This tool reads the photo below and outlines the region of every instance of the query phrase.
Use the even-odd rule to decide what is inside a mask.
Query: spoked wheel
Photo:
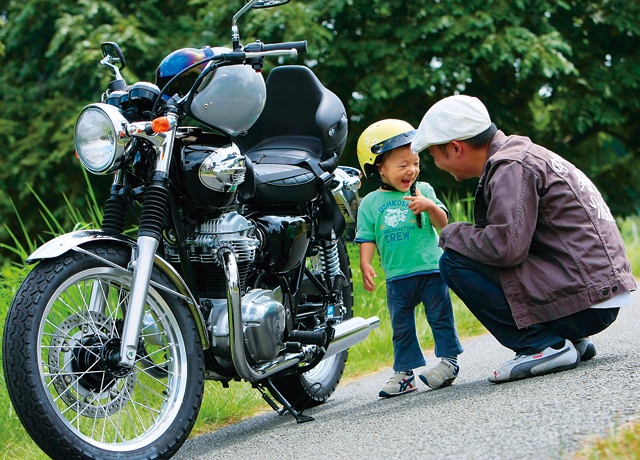
[[[292,405],[297,410],[321,404],[329,398],[336,389],[342,377],[348,356],[348,350],[323,360],[309,371],[299,374],[292,374],[273,381],[278,390]],[[344,308],[342,320],[350,319],[352,315],[353,297],[353,289],[348,255],[343,238],[338,238],[338,259],[340,268],[346,279],[342,289],[342,300]],[[314,267],[310,270],[319,275],[320,267]]]
[[[184,303],[175,296],[150,287],[142,323],[135,365],[130,369],[118,366],[121,337],[129,299],[131,282],[130,274],[85,254],[70,252],[56,259],[42,261],[24,281],[14,299],[7,318],[3,348],[4,368],[10,397],[18,415],[30,435],[47,454],[56,459],[170,458],[187,437],[197,417],[203,393],[203,354],[195,323]],[[126,267],[130,252],[124,249],[96,248],[90,251],[120,266]],[[151,278],[165,286],[173,286],[165,276],[155,270]]]

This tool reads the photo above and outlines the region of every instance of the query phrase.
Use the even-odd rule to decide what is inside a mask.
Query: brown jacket
[[[499,268],[500,280],[517,325],[521,328],[567,316],[636,288],[620,233],[608,207],[592,182],[573,165],[556,154],[534,143],[527,137],[506,135],[499,130],[490,143],[488,155],[475,196],[475,225],[468,223],[452,223],[442,230],[439,246],[448,248],[479,262]]]

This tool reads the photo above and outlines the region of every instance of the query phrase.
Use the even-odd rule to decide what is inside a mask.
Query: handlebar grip
[[[307,53],[307,42],[305,39],[304,41],[288,42],[273,44],[267,44],[263,46],[263,51],[288,50],[292,49],[296,49],[300,53]]]

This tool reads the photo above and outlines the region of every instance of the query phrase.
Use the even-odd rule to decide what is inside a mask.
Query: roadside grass
[[[376,289],[372,294],[363,290],[357,245],[348,244],[354,290],[354,315],[363,317],[378,316],[381,321],[380,327],[372,332],[366,340],[350,349],[348,361],[343,381],[360,377],[389,366],[393,363],[392,333],[389,315],[386,305],[386,288],[378,254],[374,259],[373,263],[378,275]],[[271,410],[256,391],[247,382],[230,382],[230,388],[223,388],[219,382],[206,382],[205,393],[199,416],[191,437],[210,432],[258,413]],[[0,459],[29,459],[44,460],[48,458],[29,437],[12,408],[5,385],[4,374],[0,371],[0,447]],[[14,247],[4,247],[19,255],[23,262],[3,266],[0,275],[0,341],[2,337],[6,315],[12,298],[30,268],[23,261],[38,243],[22,228],[22,238],[14,237]],[[616,437],[598,440],[575,459],[588,459],[639,458],[640,423],[612,435]],[[639,238],[640,216],[618,222],[636,278],[640,276],[640,243]],[[456,296],[452,294],[457,330],[461,339],[483,334],[485,330]],[[94,199],[87,219],[67,202],[70,214],[75,223],[73,230],[93,227],[95,222],[101,222],[101,212]],[[457,200],[453,197],[445,197],[445,202],[452,213],[452,220],[470,221],[473,217],[471,199]],[[417,309],[417,330],[424,353],[433,350],[433,338],[422,308]],[[67,231],[46,209],[40,212],[49,230],[45,239]]]
[[[571,457],[574,460],[636,460],[640,459],[640,421],[626,423],[611,429],[608,437],[602,438],[597,438],[587,443],[584,449]]]

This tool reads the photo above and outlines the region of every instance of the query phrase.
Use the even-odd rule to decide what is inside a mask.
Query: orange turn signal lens
[[[157,133],[162,133],[166,132],[170,130],[170,122],[168,118],[169,117],[161,117],[154,119],[152,122],[152,130]]]

